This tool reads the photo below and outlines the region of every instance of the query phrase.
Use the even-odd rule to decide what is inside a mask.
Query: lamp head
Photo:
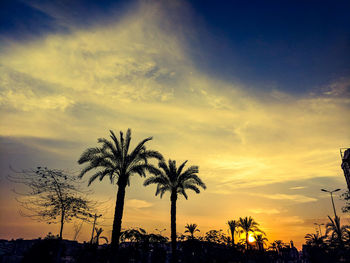
[[[323,189],[321,189],[321,191],[328,192],[327,190]]]
[[[337,189],[332,192],[335,192],[340,191],[342,189]]]

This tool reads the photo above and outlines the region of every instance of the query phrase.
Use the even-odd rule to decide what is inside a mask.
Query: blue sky
[[[325,86],[338,79],[347,77],[350,73],[350,20],[348,15],[350,8],[350,3],[345,1],[216,1],[185,1],[188,7],[186,11],[187,17],[178,15],[178,10],[174,10],[173,6],[167,10],[167,19],[171,20],[182,33],[188,47],[189,53],[197,67],[209,74],[232,81],[243,82],[249,87],[268,90],[272,87],[296,94],[304,94],[320,86]],[[136,1],[19,1],[2,1],[0,34],[4,38],[12,38],[18,41],[25,41],[29,38],[35,38],[52,32],[69,32],[72,27],[83,28],[110,20],[114,20],[128,12],[132,12]]]

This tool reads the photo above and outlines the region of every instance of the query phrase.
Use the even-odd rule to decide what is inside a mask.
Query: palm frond
[[[182,163],[179,167],[177,171],[177,176],[179,177],[180,176],[182,171],[184,167],[188,161],[187,159],[186,161]]]

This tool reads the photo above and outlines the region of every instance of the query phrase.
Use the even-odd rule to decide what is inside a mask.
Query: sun
[[[251,234],[249,234],[248,238],[248,242],[251,243],[255,242],[255,239],[253,235]]]

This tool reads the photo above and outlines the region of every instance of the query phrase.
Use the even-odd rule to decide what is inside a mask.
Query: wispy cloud
[[[265,198],[274,200],[289,201],[299,203],[303,203],[314,202],[318,200],[318,199],[315,198],[302,195],[298,195],[280,194],[269,194],[255,193],[251,193],[251,195],[257,196]]]
[[[153,206],[153,204],[144,200],[134,199],[129,199],[127,200],[126,201],[126,205],[130,208],[140,209],[144,208],[148,208]]]
[[[296,187],[291,187],[288,189],[293,190],[299,190],[307,188],[304,186],[294,186]]]
[[[249,209],[249,212],[256,214],[269,214],[267,215],[279,214],[280,212],[280,210],[274,208],[268,209],[256,208],[254,209]]]

